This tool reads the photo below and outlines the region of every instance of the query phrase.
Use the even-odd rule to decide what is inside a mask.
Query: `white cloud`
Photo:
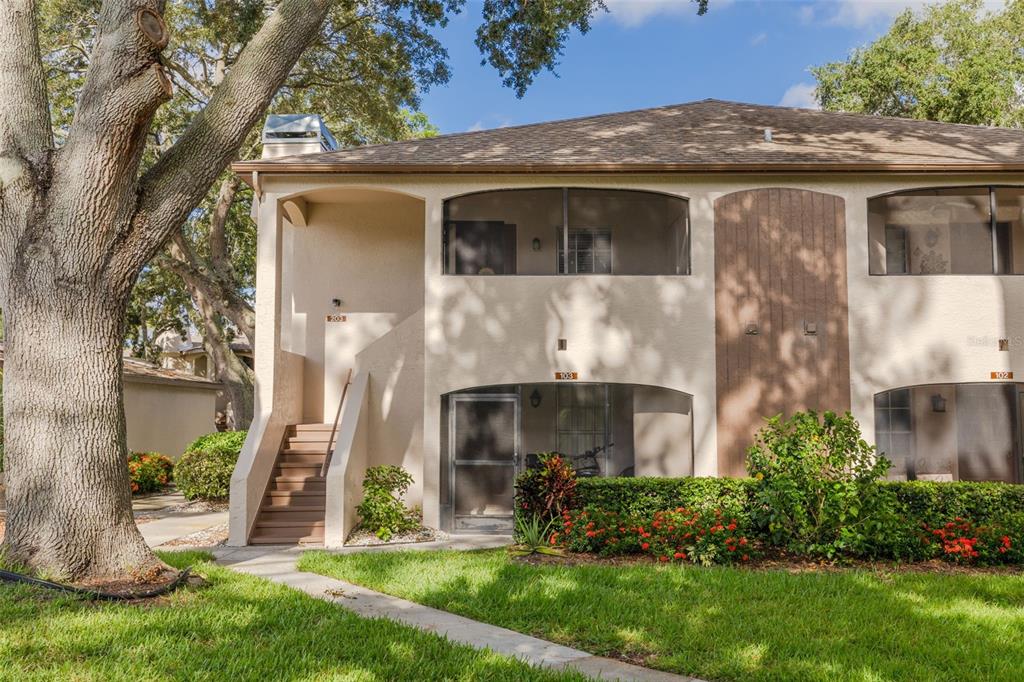
[[[484,119],[478,120],[469,127],[465,132],[475,132],[492,129],[508,127],[513,124],[512,120],[506,117],[498,115],[492,115]]]
[[[886,24],[906,9],[918,10],[928,5],[940,4],[941,0],[819,0],[813,5],[805,5],[800,8],[798,17],[802,23],[809,23],[816,18],[829,25],[857,28],[864,28]],[[1005,0],[984,0],[983,5],[986,10],[1002,9]]]
[[[815,98],[816,85],[805,83],[798,83],[787,89],[779,102],[780,106],[801,108],[808,109],[818,109],[819,107]]]
[[[689,0],[605,0],[611,19],[626,27],[637,27],[656,17],[663,16],[697,17],[697,4]],[[718,11],[735,0],[713,0],[710,4],[709,12]]]
[[[768,34],[765,32],[761,32],[752,37],[750,41],[750,46],[758,46],[764,44],[768,38]]]
[[[468,128],[467,127],[467,132],[476,132],[485,129],[485,125],[482,120],[478,120]]]

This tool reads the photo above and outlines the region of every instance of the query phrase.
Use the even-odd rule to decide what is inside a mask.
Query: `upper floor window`
[[[689,233],[688,202],[682,198],[656,193],[626,190],[557,188],[489,191],[450,199],[445,204],[444,237],[444,274],[479,275],[548,275],[563,274],[678,275],[689,274]]]
[[[989,274],[1024,274],[1024,188],[965,187],[909,191],[870,199],[868,204],[870,273],[874,275]]]

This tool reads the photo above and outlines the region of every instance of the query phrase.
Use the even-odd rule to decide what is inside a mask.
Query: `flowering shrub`
[[[519,475],[516,481],[516,506],[521,515],[527,517],[536,516],[545,521],[556,517],[566,510],[571,508],[575,498],[575,491],[577,482],[576,475],[571,465],[559,453],[539,453],[539,467],[530,468]]]
[[[922,543],[931,550],[933,554],[950,561],[962,564],[975,564],[1019,563],[1022,559],[1021,544],[1024,540],[1021,536],[1020,528],[1011,523],[992,525],[978,525],[968,520],[959,517],[933,529],[923,524]]]
[[[752,547],[746,531],[738,520],[717,509],[709,511],[695,511],[680,507],[670,511],[659,511],[649,517],[627,517],[617,513],[594,509],[563,513],[562,531],[552,534],[551,544],[561,543],[573,551],[585,551],[605,555],[615,555],[633,553],[647,553],[662,562],[685,561],[707,565],[748,561],[751,554]]]
[[[171,483],[173,476],[173,463],[168,456],[156,453],[131,452],[127,461],[130,478],[131,490],[133,494],[143,494],[157,491]]]

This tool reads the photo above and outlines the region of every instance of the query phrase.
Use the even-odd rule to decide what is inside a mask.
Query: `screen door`
[[[519,398],[517,394],[467,394],[450,396],[449,417],[449,438],[454,530],[486,532],[511,532],[513,528],[514,481],[519,459]]]

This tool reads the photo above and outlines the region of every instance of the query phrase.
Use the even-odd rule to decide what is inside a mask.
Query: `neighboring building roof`
[[[234,163],[235,172],[309,173],[548,172],[580,171],[584,172],[901,171],[925,172],[959,170],[1024,172],[1024,130],[954,124],[708,100],[634,111],[346,149],[316,154]],[[766,141],[765,128],[771,128],[771,141]]]
[[[198,388],[207,388],[215,390],[221,388],[221,384],[203,377],[175,370],[162,368],[156,365],[134,358],[124,357],[123,362],[124,380],[142,383],[159,383],[166,384],[187,385]]]
[[[165,355],[205,353],[202,338],[196,331],[190,330],[185,338],[175,332],[166,332],[157,337],[157,343],[161,349],[161,354]],[[252,347],[245,335],[240,333],[236,333],[235,340],[230,343],[230,348],[237,353],[246,354],[252,354]]]
[[[125,380],[146,383],[156,383],[182,385],[187,385],[197,388],[206,388],[216,390],[221,388],[221,384],[202,377],[174,370],[164,369],[150,363],[133,358],[123,357],[123,375]],[[0,343],[0,369],[3,369],[4,353],[4,344]]]

